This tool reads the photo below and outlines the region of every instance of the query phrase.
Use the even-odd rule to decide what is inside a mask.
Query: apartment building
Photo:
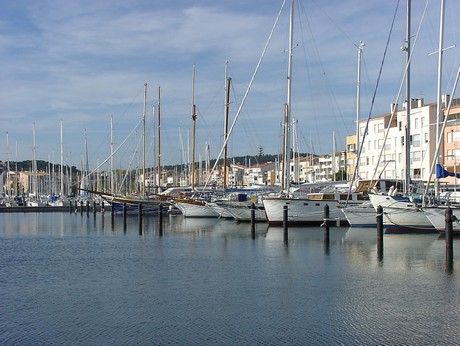
[[[366,119],[359,122],[358,144],[362,145],[357,174],[362,179],[380,178],[393,179],[404,179],[406,175],[406,146],[409,145],[409,174],[412,179],[428,180],[430,176],[431,166],[436,148],[435,140],[436,134],[436,116],[437,110],[436,103],[424,104],[424,99],[412,99],[410,110],[410,138],[406,141],[407,113],[406,103],[399,109],[397,104],[392,104],[390,113],[371,118],[368,123]],[[356,155],[359,150],[356,146],[356,135],[347,137],[347,172],[353,174],[356,162]]]

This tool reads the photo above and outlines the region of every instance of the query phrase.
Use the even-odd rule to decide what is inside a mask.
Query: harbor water
[[[256,239],[251,238],[251,225],[216,219],[186,219],[180,215],[164,217],[162,237],[159,231],[158,217],[145,216],[140,225],[137,217],[114,217],[109,213],[88,214],[60,213],[0,213],[0,345],[346,345],[443,345],[458,344],[460,331],[460,240],[454,240],[454,262],[446,265],[446,243],[437,235],[385,235],[383,256],[378,255],[376,229],[331,228],[329,243],[324,242],[324,228],[290,228],[287,245],[283,240],[283,228],[267,228],[265,223],[256,224]]]

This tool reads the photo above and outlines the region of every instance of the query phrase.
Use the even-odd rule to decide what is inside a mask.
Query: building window
[[[414,129],[416,129],[416,131],[419,127],[419,120],[420,119],[416,118],[414,120]]]
[[[413,147],[420,147],[420,135],[412,135],[412,143]]]
[[[454,156],[456,160],[459,159],[460,159],[460,149],[455,149],[454,152]]]
[[[455,131],[453,132],[452,133],[452,140],[455,142],[460,141],[460,133],[459,131]]]

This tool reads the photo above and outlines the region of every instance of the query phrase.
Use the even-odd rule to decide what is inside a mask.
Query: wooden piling
[[[69,201],[69,213],[72,213],[73,209],[73,202],[71,201]]]
[[[255,205],[253,202],[251,205],[251,235],[252,239],[255,239],[255,209]]]
[[[383,241],[384,237],[383,216],[383,210],[382,206],[379,205],[377,208],[376,220],[377,222],[377,248],[378,256],[379,260],[382,260],[383,256]]]
[[[324,223],[323,221],[324,229],[324,242],[327,244],[329,244],[330,238],[330,211],[329,206],[327,203],[324,207]]]
[[[159,236],[163,236],[163,205],[162,206],[160,203],[158,212],[159,232]]]
[[[288,245],[288,207],[289,206],[285,205],[283,207],[283,238],[284,244]]]
[[[83,215],[83,201],[80,201],[80,214]]]
[[[453,265],[453,217],[452,210],[449,206],[445,212],[445,230],[446,252],[446,261],[448,268],[452,267]]]
[[[88,200],[86,202],[86,212],[87,216],[89,216],[89,212],[90,208],[89,206],[90,204]]]
[[[126,235],[127,227],[127,207],[126,203],[123,203],[123,230]]]
[[[138,208],[138,216],[139,230],[139,234],[142,235],[142,211],[143,207],[141,203],[139,203]]]
[[[93,214],[96,215],[97,208],[96,205],[96,201],[93,201]]]

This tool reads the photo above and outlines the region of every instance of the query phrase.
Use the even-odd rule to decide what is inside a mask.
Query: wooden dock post
[[[96,215],[96,211],[97,209],[96,205],[96,201],[93,201],[93,214]]]
[[[160,237],[163,236],[163,205],[161,204],[160,203],[158,212],[159,226],[159,235]]]
[[[73,207],[72,209],[73,205],[72,201],[69,201],[69,213],[72,213],[73,209]]]
[[[285,205],[283,207],[283,238],[284,244],[288,245],[288,207],[289,206]]]
[[[83,201],[80,201],[80,214],[83,215]]]
[[[142,233],[142,209],[143,207],[141,203],[139,203],[138,208],[138,215],[139,231],[139,235],[142,235],[143,231]]]
[[[376,220],[377,222],[377,249],[378,259],[381,261],[383,258],[383,241],[384,237],[383,216],[383,210],[382,206],[379,205],[377,208]]]
[[[252,239],[255,239],[255,205],[253,202],[251,205],[251,235]]]
[[[324,207],[324,220],[323,224],[325,229],[324,232],[324,242],[327,244],[329,244],[330,238],[330,211],[329,206],[327,203]]]
[[[104,214],[105,210],[104,200],[102,200],[101,203],[101,213]]]
[[[90,204],[88,199],[86,202],[86,213],[88,217],[89,215],[89,209],[91,208],[89,206]]]
[[[445,229],[446,251],[446,262],[447,266],[449,269],[453,269],[453,217],[452,210],[449,206],[445,212]]]
[[[127,213],[127,204],[125,203],[123,203],[123,222],[124,230],[126,233],[127,219],[126,221]]]

